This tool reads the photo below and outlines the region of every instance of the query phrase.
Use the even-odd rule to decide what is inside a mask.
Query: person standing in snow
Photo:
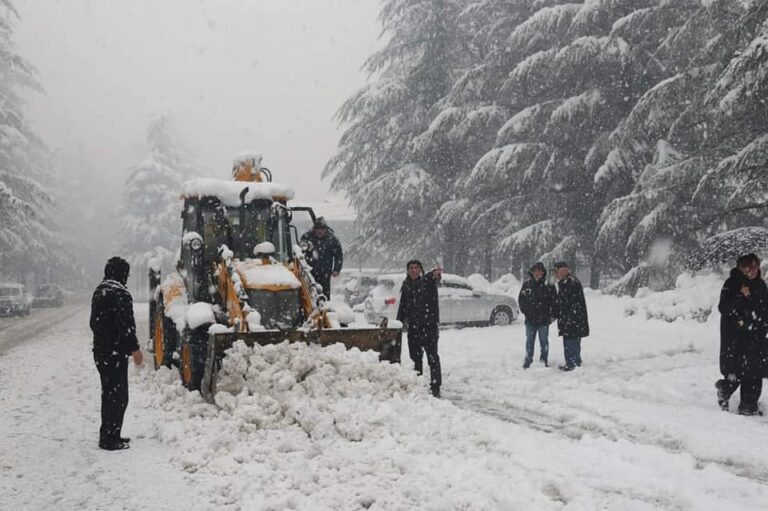
[[[126,286],[130,268],[129,263],[119,257],[111,257],[105,267],[104,278],[94,291],[92,298],[90,325],[93,335],[93,356],[101,381],[101,424],[99,438],[99,448],[107,450],[128,449],[130,440],[121,436],[122,423],[129,399],[127,374],[128,356],[132,357],[135,364],[140,365],[143,360],[136,334],[132,298]]]
[[[740,387],[740,401],[738,412],[742,415],[763,415],[757,406],[762,390],[762,379],[766,373],[768,321],[768,288],[761,277],[760,261],[756,255],[749,254],[738,258],[736,267],[732,269],[721,291],[718,309],[721,313],[720,334],[721,338],[720,351],[720,371],[724,379],[716,381],[718,403],[723,410],[728,410],[730,396]]]
[[[331,295],[331,277],[338,277],[342,268],[343,260],[343,254],[341,245],[338,239],[323,217],[319,217],[314,222],[313,229],[303,234],[301,240],[310,242],[312,247],[307,256],[307,261],[312,268],[311,272],[317,283],[321,285],[325,296],[330,299]]]
[[[397,319],[406,325],[408,340],[409,353],[417,373],[421,376],[423,368],[423,355],[426,351],[427,360],[430,370],[430,389],[434,397],[440,397],[441,375],[440,359],[438,354],[439,320],[438,285],[442,277],[442,269],[438,268],[426,274],[420,261],[414,259],[407,263],[407,276],[401,287],[401,292],[398,310]]]
[[[524,370],[529,368],[533,360],[536,334],[538,334],[540,346],[540,361],[548,367],[548,353],[549,345],[548,340],[549,326],[552,321],[556,291],[554,287],[546,282],[546,270],[543,263],[537,261],[530,270],[530,278],[525,281],[519,294],[518,300],[521,311],[525,316],[526,336],[526,355],[523,366]]]
[[[579,280],[571,274],[568,264],[564,262],[557,262],[555,266],[555,274],[557,281],[557,292],[555,302],[555,306],[559,335],[563,337],[565,364],[558,368],[564,371],[571,371],[582,364],[581,351],[581,340],[589,335],[589,326],[586,302],[582,286]]]

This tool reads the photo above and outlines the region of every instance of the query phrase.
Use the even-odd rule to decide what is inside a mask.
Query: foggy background
[[[263,164],[272,170],[276,181],[290,183],[296,191],[296,202],[322,206],[325,200],[331,215],[350,215],[342,199],[328,196],[328,184],[319,178],[323,166],[333,153],[340,135],[333,117],[340,104],[366,81],[360,65],[375,48],[379,29],[376,18],[379,5],[376,1],[224,0],[112,0],[105,2],[86,0],[19,0],[16,5],[20,19],[14,26],[18,50],[35,68],[45,93],[26,92],[28,121],[56,157],[55,180],[76,181],[77,194],[65,200],[91,204],[73,234],[91,245],[95,268],[113,247],[117,206],[128,169],[143,157],[147,125],[152,115],[165,112],[174,119],[181,144],[203,176],[228,178],[233,155],[248,149],[263,154]]]

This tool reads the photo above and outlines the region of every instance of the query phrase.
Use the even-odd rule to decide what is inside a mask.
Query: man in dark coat
[[[590,335],[586,302],[582,286],[579,280],[571,274],[568,264],[564,262],[557,262],[555,266],[555,274],[557,281],[557,292],[555,306],[559,335],[563,337],[565,364],[558,368],[564,371],[571,371],[582,364],[581,351],[581,339]]]
[[[739,413],[743,415],[762,415],[758,407],[758,402],[762,388],[762,379],[766,373],[768,321],[768,289],[760,274],[760,260],[753,254],[740,257],[737,261],[737,267],[733,268],[721,291],[718,308],[721,314],[721,324],[720,369],[723,379],[717,381],[718,401],[722,409],[727,410],[729,398],[740,385],[740,396]]]
[[[330,299],[331,295],[331,277],[338,277],[342,268],[343,260],[343,254],[341,245],[338,239],[323,217],[318,217],[315,221],[312,230],[306,232],[302,237],[301,241],[309,241],[312,245],[312,250],[308,252],[307,261],[312,268],[311,272],[316,282],[322,286],[325,296]]]
[[[524,370],[529,368],[533,360],[536,334],[538,334],[541,352],[540,361],[548,367],[548,351],[549,345],[548,340],[549,326],[552,321],[556,291],[554,287],[546,282],[546,270],[543,263],[537,261],[530,270],[530,278],[524,282],[519,295],[518,300],[521,311],[525,316],[526,334],[526,356],[523,366]]]
[[[441,375],[440,359],[438,353],[439,322],[438,284],[441,279],[442,269],[438,268],[425,275],[421,262],[417,260],[412,260],[407,263],[407,276],[401,287],[400,301],[397,316],[397,320],[404,322],[407,326],[407,330],[409,353],[418,374],[422,374],[423,362],[423,353],[426,352],[427,360],[430,370],[430,386],[433,396],[440,397]]]
[[[121,431],[124,415],[128,402],[128,379],[127,375],[128,357],[132,357],[135,364],[140,365],[143,359],[136,335],[132,298],[126,287],[130,266],[126,261],[118,257],[113,257],[106,264],[104,278],[94,292],[92,298],[90,325],[93,332],[93,352],[95,363],[101,379],[101,421],[99,447],[108,450],[128,449],[130,439],[121,437]]]

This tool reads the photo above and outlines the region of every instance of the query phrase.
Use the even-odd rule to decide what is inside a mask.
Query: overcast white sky
[[[246,150],[259,151],[278,181],[291,183],[297,191],[297,202],[323,200],[329,185],[319,180],[322,167],[335,150],[339,134],[332,117],[343,101],[366,81],[360,66],[378,45],[378,0],[15,0],[22,19],[17,25],[16,34],[20,51],[36,66],[46,94],[30,97],[29,114],[36,129],[50,147],[70,160],[78,155],[95,167],[113,172],[115,187],[122,181],[125,169],[140,159],[147,120],[154,112],[167,111],[175,117],[184,142],[208,175],[227,178],[233,154]]]

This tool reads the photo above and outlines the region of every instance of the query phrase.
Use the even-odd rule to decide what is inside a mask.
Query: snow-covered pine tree
[[[16,50],[13,37],[13,23],[19,18],[11,0],[1,0],[0,5],[0,271],[8,277],[21,278],[22,274],[38,271],[52,265],[67,265],[67,258],[61,250],[61,240],[55,233],[52,196],[47,187],[50,183],[49,156],[44,144],[33,131],[26,120],[24,103],[20,96],[22,90],[43,91],[33,68]]]
[[[706,99],[708,105],[712,107],[713,132],[717,134],[718,158],[698,184],[695,196],[697,202],[715,206],[702,220],[705,233],[750,225],[764,225],[768,206],[768,173],[764,164],[768,158],[768,108],[765,103],[768,91],[768,1],[762,0],[753,3],[737,23],[742,28],[740,34],[745,40],[718,78]]]
[[[119,215],[120,226],[118,240],[119,250],[133,266],[132,275],[136,280],[139,293],[145,292],[144,284],[150,261],[154,258],[162,265],[164,272],[169,269],[180,244],[181,228],[179,221],[180,205],[179,195],[183,181],[192,177],[192,168],[179,147],[172,118],[167,114],[158,114],[150,121],[146,133],[147,153],[139,163],[130,169],[125,185]]]
[[[633,285],[648,285],[653,278],[659,287],[669,286],[673,281],[664,282],[658,276],[676,274],[682,267],[690,251],[694,249],[715,201],[693,196],[704,174],[713,175],[724,155],[730,155],[723,137],[729,131],[724,124],[717,126],[718,114],[707,105],[707,95],[733,53],[742,45],[744,29],[749,27],[748,16],[754,28],[755,12],[749,13],[740,2],[725,0],[704,5],[694,2],[685,10],[667,13],[666,19],[678,18],[678,26],[672,29],[653,54],[670,76],[664,77],[639,100],[629,115],[611,136],[612,149],[595,176],[596,186],[612,199],[601,216],[596,244],[597,253],[610,267],[635,276],[625,280]],[[634,293],[635,287],[620,286],[617,291]]]
[[[459,14],[467,2],[463,0],[385,0],[379,16],[387,41],[383,48],[370,57],[365,65],[372,79],[371,83],[347,100],[337,114],[338,121],[346,127],[336,155],[327,163],[322,176],[332,178],[332,189],[343,190],[358,214],[362,235],[353,250],[380,250],[394,260],[418,253],[427,258],[436,258],[440,253],[442,237],[435,224],[435,212],[445,200],[451,169],[443,169],[438,161],[413,141],[428,129],[438,104],[451,88],[459,69],[466,67],[467,53],[458,23]]]
[[[472,149],[464,155],[468,163],[454,181],[450,200],[444,203],[439,212],[440,219],[463,226],[472,248],[468,253],[475,262],[475,270],[480,269],[478,262],[484,261],[482,270],[489,278],[500,261],[506,273],[511,261],[508,250],[498,251],[498,236],[528,224],[524,217],[529,211],[524,200],[523,179],[519,179],[531,165],[530,159],[537,154],[539,143],[537,137],[522,133],[516,138],[512,132],[517,128],[523,131],[532,127],[530,120],[537,116],[529,111],[507,120],[520,107],[515,96],[500,90],[510,70],[524,58],[538,48],[536,42],[529,44],[519,42],[526,34],[537,40],[540,35],[545,41],[555,33],[554,29],[549,33],[539,24],[542,12],[573,10],[572,6],[558,6],[548,9],[545,4],[559,4],[563,2],[531,2],[520,0],[485,0],[474,4],[462,14],[462,23],[469,27],[476,27],[471,43],[474,58],[480,57],[456,82],[442,108],[455,120],[448,132],[462,132],[453,127],[466,126],[465,116],[483,120],[482,124],[463,134],[472,144],[457,144],[461,148]],[[516,253],[517,260],[530,259],[530,254]],[[451,110],[462,115],[451,115]]]
[[[630,87],[640,67],[625,40],[610,33],[616,22],[654,3],[616,0],[571,4],[554,2],[531,13],[507,38],[511,45],[509,52],[517,55],[508,61],[508,75],[498,88],[498,101],[508,106],[512,116],[499,132],[494,149],[479,160],[465,182],[465,191],[473,196],[468,202],[479,208],[481,204],[498,218],[499,204],[506,204],[506,224],[496,233],[500,238],[499,253],[506,256],[513,267],[526,268],[534,258],[554,259],[566,258],[577,263],[586,263],[597,274],[592,254],[594,227],[601,211],[601,201],[594,195],[588,164],[605,144],[606,136],[628,110],[632,94]],[[476,186],[482,182],[493,183],[492,187]]]

